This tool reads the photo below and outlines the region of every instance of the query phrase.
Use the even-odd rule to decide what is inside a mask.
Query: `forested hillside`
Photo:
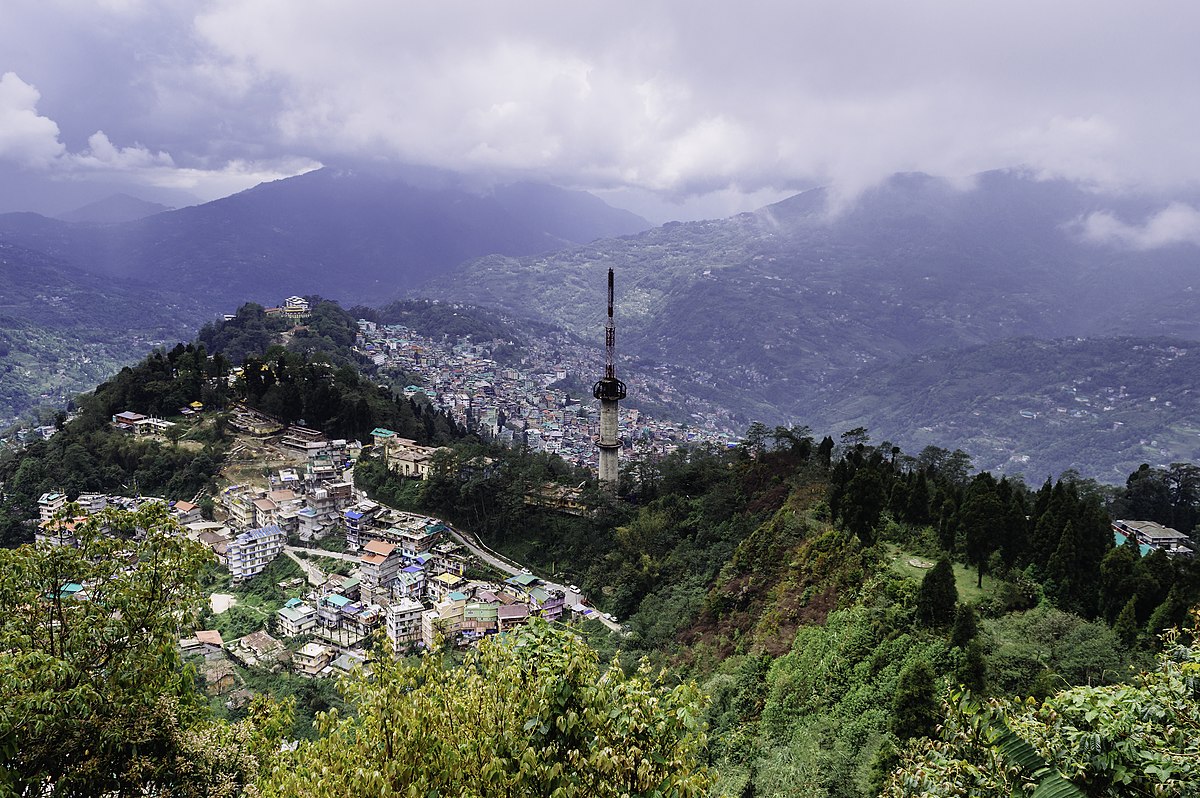
[[[1200,482],[1195,468],[1140,469],[1116,492],[1070,474],[1034,489],[1006,477],[972,473],[964,453],[931,447],[911,457],[889,444],[870,446],[864,430],[817,442],[805,428],[759,429],[736,451],[693,449],[625,474],[633,506],[592,495],[594,515],[582,518],[530,507],[524,499],[532,486],[547,480],[569,484],[579,475],[519,452],[458,449],[418,493],[391,488],[385,474],[364,472],[359,478],[379,496],[444,514],[482,533],[500,550],[557,576],[575,579],[627,624],[631,634],[621,645],[625,663],[645,655],[699,681],[708,698],[709,756],[728,794],[862,796],[879,794],[902,756],[919,757],[949,711],[962,723],[978,723],[980,700],[1000,701],[991,722],[999,724],[1016,695],[1055,702],[1077,701],[1063,687],[1134,684],[1136,670],[1150,667],[1164,630],[1187,622],[1187,609],[1200,603],[1200,565],[1114,544],[1109,512],[1193,528],[1200,506]],[[1062,765],[1062,775],[1081,785],[1110,778],[1112,763]],[[1156,756],[1178,744],[1141,739],[1118,757]],[[1167,767],[1165,794],[1178,795],[1182,770]],[[951,695],[964,685],[973,696],[964,710]],[[1194,697],[1180,722],[1200,723]],[[1157,783],[1152,770],[1129,776],[1138,783]],[[1113,686],[1099,696],[1137,688]]]
[[[260,305],[244,305],[232,320],[205,326],[195,343],[154,351],[138,364],[125,368],[79,400],[78,414],[51,438],[0,457],[0,481],[4,488],[0,514],[0,543],[11,546],[32,538],[26,521],[36,516],[36,499],[47,491],[61,491],[72,497],[91,491],[190,499],[211,487],[231,439],[228,411],[238,402],[290,424],[302,420],[335,436],[364,440],[376,426],[386,426],[409,438],[439,444],[462,437],[466,432],[446,416],[380,387],[358,371],[351,352],[357,321],[335,303],[316,300],[311,318],[299,326],[266,315]],[[111,417],[125,410],[178,422],[166,436],[138,437],[113,427]],[[205,407],[198,417],[181,416],[181,408],[197,400]]]
[[[889,367],[866,370],[821,397],[810,409],[815,422],[832,429],[866,426],[882,431],[905,447],[939,446],[967,449],[980,466],[1037,481],[1070,468],[1108,483],[1117,483],[1144,461],[1159,465],[1200,461],[1200,346],[1181,338],[1107,338],[1043,340],[1020,338],[958,350],[942,350],[907,359]]]
[[[193,618],[202,557],[182,550],[168,558],[169,522],[162,517],[123,520],[114,528],[162,530],[140,539],[83,532],[68,561],[28,546],[0,552],[0,598],[23,611],[0,624],[0,645],[21,654],[1,662],[4,704],[40,713],[38,745],[22,714],[0,713],[1,776],[24,791],[41,780],[151,793],[173,783],[195,794],[240,794],[251,787],[272,795],[425,790],[507,793],[876,796],[1043,788],[1065,795],[1193,794],[1200,705],[1191,688],[1200,657],[1187,614],[1200,603],[1200,561],[1114,543],[1112,517],[1157,520],[1191,533],[1200,519],[1200,469],[1190,465],[1137,468],[1120,488],[1107,488],[1071,472],[1033,487],[1011,477],[975,471],[965,452],[931,446],[911,455],[889,442],[873,444],[866,428],[821,438],[806,427],[753,425],[733,450],[699,446],[626,466],[617,498],[597,489],[589,473],[547,455],[483,444],[444,418],[364,378],[348,348],[355,321],[335,304],[317,301],[306,325],[284,324],[252,304],[190,344],[155,352],[81,399],[80,414],[52,438],[2,462],[6,544],[22,541],[39,491],[190,491],[203,489],[228,443],[223,411],[237,401],[279,418],[358,438],[380,424],[419,440],[445,444],[425,481],[409,480],[368,461],[354,470],[359,487],[391,505],[438,515],[548,577],[575,582],[627,629],[619,638],[592,626],[563,631],[540,626],[488,643],[462,661],[438,654],[405,664],[380,651],[376,678],[343,682],[348,714],[329,715],[294,752],[280,752],[280,735],[293,724],[291,704],[263,700],[237,723],[206,714],[174,653],[172,617]],[[171,598],[148,617],[145,638],[104,626],[125,671],[96,670],[89,613],[129,605],[170,566]],[[61,582],[95,578],[99,553],[142,563],[144,579],[113,583],[102,606],[73,607],[59,593]],[[110,415],[125,409],[166,416],[198,398],[208,418],[171,436],[134,439],[111,428]],[[71,700],[107,725],[101,740],[46,701],[60,672],[80,687]],[[56,736],[81,740],[80,757],[60,761],[46,755]],[[459,728],[482,711],[496,733],[466,734]],[[578,493],[569,505],[546,501],[551,484]],[[114,704],[154,707],[150,726]],[[58,629],[70,617],[68,637],[29,635],[28,628]],[[60,671],[29,670],[32,661],[49,656]],[[120,676],[140,670],[154,676],[144,684]],[[168,698],[155,704],[144,692],[152,687]]]

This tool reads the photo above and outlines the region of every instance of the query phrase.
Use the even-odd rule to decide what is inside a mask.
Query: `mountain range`
[[[1038,400],[1108,364],[1119,370],[1113,390],[1143,377],[1137,353],[1172,347],[1185,351],[1200,335],[1198,248],[1185,237],[1138,238],[1137,231],[1179,198],[1108,194],[1012,171],[983,173],[965,185],[919,174],[900,174],[846,203],[824,189],[808,191],[750,214],[655,227],[588,194],[530,183],[488,184],[440,171],[346,166],[270,183],[215,202],[171,211],[128,207],[129,221],[108,221],[98,208],[72,222],[29,214],[0,214],[0,243],[11,262],[32,264],[22,287],[9,287],[3,297],[13,320],[116,335],[120,323],[161,333],[163,319],[146,316],[147,297],[175,323],[194,326],[249,299],[272,304],[293,293],[379,306],[400,297],[425,297],[495,308],[510,318],[551,323],[599,344],[607,268],[616,269],[618,347],[622,354],[677,367],[683,391],[740,412],[742,419],[839,427],[864,425],[905,447],[969,445],[982,466],[1032,471],[1088,465],[1064,452],[1039,460],[1065,432],[1052,426],[1029,441],[989,427],[1002,412],[971,397],[1006,397],[1003,429],[1025,409],[1045,420],[1063,403]],[[1186,431],[1170,435],[1141,434],[1112,461],[1079,470],[1111,478],[1131,459],[1195,457]],[[58,295],[55,285],[77,286],[65,294],[83,299],[92,291],[116,317],[109,321],[56,313],[34,294]],[[966,427],[947,423],[966,406],[983,427],[954,443]],[[1099,344],[1082,360],[1074,340],[1120,338],[1123,344]],[[1187,401],[1163,407],[1169,427]],[[1190,372],[1175,371],[1181,391],[1191,391]],[[13,316],[12,308],[26,305],[46,311]]]

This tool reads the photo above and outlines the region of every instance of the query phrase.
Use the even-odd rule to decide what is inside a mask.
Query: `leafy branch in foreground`
[[[1032,795],[1036,798],[1116,797],[1129,795],[1166,796],[1193,796],[1200,781],[1200,646],[1196,642],[1200,627],[1200,612],[1195,612],[1187,639],[1177,631],[1167,632],[1157,668],[1131,684],[1070,688],[1041,702],[996,700],[983,704],[963,694],[951,701],[939,739],[922,741],[909,749],[883,793],[883,797],[914,796]]]
[[[539,623],[484,642],[460,667],[448,670],[437,656],[427,654],[414,663],[395,660],[385,654],[374,662],[374,674],[350,676],[343,688],[356,714],[345,718],[332,711],[322,719],[323,736],[283,758],[262,787],[265,796],[467,795],[480,796],[536,795],[551,796],[701,796],[711,784],[711,775],[697,762],[706,738],[700,728],[700,702],[697,688],[690,683],[668,688],[645,666],[628,676],[616,665],[601,670],[596,654],[576,635]]]

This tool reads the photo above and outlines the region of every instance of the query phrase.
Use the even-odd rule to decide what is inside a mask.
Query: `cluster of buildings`
[[[73,546],[77,544],[75,533],[78,527],[92,516],[109,508],[130,511],[135,511],[148,504],[158,504],[166,507],[169,515],[180,524],[186,525],[201,521],[200,507],[192,502],[182,501],[171,502],[161,498],[140,496],[132,497],[99,493],[86,493],[78,495],[73,503],[69,502],[66,494],[58,491],[51,491],[42,494],[37,501],[38,520],[35,532],[35,545],[60,545]],[[70,514],[66,513],[69,504],[74,509]]]
[[[545,584],[532,574],[521,573],[500,583],[468,579],[467,562],[457,544],[447,538],[448,527],[437,519],[385,508],[364,499],[343,514],[348,544],[356,551],[357,567],[351,576],[332,578],[300,598],[292,599],[277,610],[275,628],[280,638],[312,637],[290,658],[293,671],[308,676],[322,676],[338,670],[338,654],[359,654],[373,631],[382,627],[396,654],[443,645],[468,645],[490,634],[501,633],[539,617],[553,621],[563,619],[569,611],[586,612],[582,606],[567,607],[565,591]]]
[[[325,675],[339,652],[359,650],[374,629],[382,626],[393,650],[399,655],[443,645],[468,645],[486,636],[507,631],[538,617],[551,621],[564,620],[571,611],[583,611],[581,607],[568,607],[564,591],[547,586],[530,574],[519,574],[500,583],[472,580],[433,563],[437,558],[397,556],[391,544],[372,544],[364,549],[361,576],[332,581],[303,598],[292,599],[277,611],[276,631],[282,639],[310,635],[313,639],[291,657],[294,671],[309,676]],[[397,572],[417,579],[393,579],[389,590],[376,580],[393,570],[393,561]]]
[[[509,341],[472,342],[469,338],[434,340],[402,325],[385,325],[360,319],[356,350],[382,370],[397,370],[419,377],[422,384],[407,386],[407,396],[424,395],[434,407],[449,412],[454,419],[497,441],[522,444],[536,450],[554,453],[578,465],[598,466],[599,407],[591,395],[591,381],[604,369],[596,363],[596,352],[562,336],[531,340],[521,349],[521,365],[502,365],[493,357],[501,347],[512,349]],[[686,442],[736,443],[735,421],[725,412],[697,405],[687,425],[661,420],[626,405],[620,409],[619,424],[623,446],[622,459],[667,454]],[[669,374],[658,369],[641,376],[626,371],[630,397],[665,404],[684,404],[687,398],[677,394]]]

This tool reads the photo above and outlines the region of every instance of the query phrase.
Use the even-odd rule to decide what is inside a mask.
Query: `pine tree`
[[[958,597],[952,565],[947,557],[942,557],[923,579],[917,595],[917,615],[919,620],[927,626],[937,628],[945,627],[953,620]]]
[[[951,635],[951,644],[956,647],[965,649],[976,636],[978,629],[976,612],[971,604],[963,603],[958,606]]]
[[[936,674],[928,661],[920,659],[911,663],[901,671],[892,707],[891,730],[901,740],[933,736],[941,716],[937,693]]]
[[[1131,649],[1136,645],[1138,637],[1138,627],[1136,615],[1138,597],[1135,593],[1126,603],[1118,615],[1114,627],[1114,631],[1126,649]]]

